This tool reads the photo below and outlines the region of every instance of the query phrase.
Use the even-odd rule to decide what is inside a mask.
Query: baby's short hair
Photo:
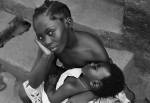
[[[99,97],[105,97],[103,98],[109,97],[113,97],[123,90],[124,89],[125,81],[123,73],[119,67],[115,64],[111,63],[102,63],[101,67],[102,66],[103,66],[107,69],[110,74],[110,76],[106,77],[101,80],[102,84],[102,86],[96,90],[94,91],[92,92]]]

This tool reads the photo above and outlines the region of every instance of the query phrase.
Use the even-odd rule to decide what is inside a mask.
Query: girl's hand
[[[43,46],[36,38],[35,41],[36,43],[40,48],[46,55],[50,55],[52,52],[45,47],[44,48],[44,44]]]

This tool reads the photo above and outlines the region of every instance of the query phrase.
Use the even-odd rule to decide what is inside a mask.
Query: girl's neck
[[[66,48],[71,48],[75,46],[77,41],[76,34],[75,36],[75,32],[71,27],[68,31],[67,36],[67,41]]]

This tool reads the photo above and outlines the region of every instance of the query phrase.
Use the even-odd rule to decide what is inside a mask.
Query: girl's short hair
[[[71,18],[71,13],[67,5],[61,2],[57,1],[53,1],[45,0],[44,4],[39,7],[35,9],[34,13],[33,18],[34,19],[40,15],[41,14],[46,12],[48,16],[49,14],[50,18],[51,19],[60,19],[69,18],[67,17]],[[56,16],[57,14],[57,18]]]

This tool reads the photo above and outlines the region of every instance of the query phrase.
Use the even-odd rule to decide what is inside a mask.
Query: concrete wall
[[[111,3],[107,2],[104,0],[58,0],[67,4],[71,10],[73,18],[77,23],[82,24],[87,26],[98,30],[100,29],[117,33],[121,33],[121,29],[123,14],[123,7],[116,4]],[[14,11],[16,10],[17,12],[14,13],[18,14],[20,11],[20,14],[26,16],[26,13],[30,11],[31,13],[32,11],[31,16],[33,12],[34,11],[30,10],[36,7],[37,7],[42,4],[44,0],[1,0],[8,11],[8,9],[10,9]],[[23,12],[18,10],[17,6],[23,9],[20,10],[24,10]],[[20,5],[16,5],[18,4],[22,4]],[[20,7],[22,6],[21,5],[24,6],[24,7]],[[24,14],[21,13],[25,12],[24,13]],[[26,9],[24,8],[25,7],[26,7]]]

